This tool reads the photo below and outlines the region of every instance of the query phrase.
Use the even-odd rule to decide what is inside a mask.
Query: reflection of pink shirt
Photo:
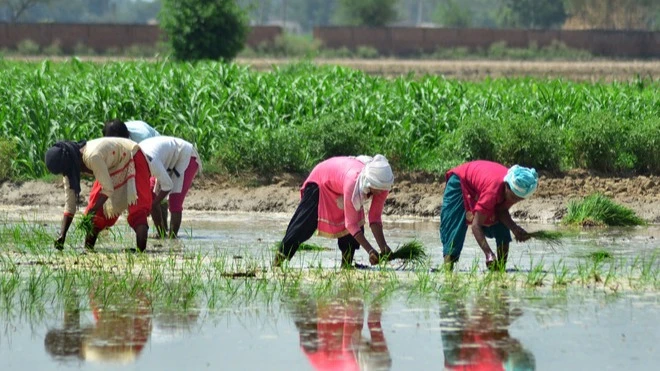
[[[301,188],[301,195],[307,183],[314,183],[319,186],[318,231],[321,236],[336,238],[349,234],[353,235],[357,234],[364,223],[364,209],[356,210],[351,200],[358,176],[365,165],[359,160],[348,157],[334,157],[320,163],[314,168]],[[383,208],[388,192],[383,192],[374,196],[369,209],[369,223],[381,223],[381,217]]]
[[[326,370],[359,371],[359,368],[353,348],[352,340],[354,336],[361,334],[363,318],[352,308],[344,308],[331,305],[329,306],[323,306],[319,305],[317,309],[318,320],[317,324],[318,342],[318,350],[315,352],[308,352],[302,349],[309,361],[316,371]]]
[[[488,339],[483,339],[476,332],[468,331],[468,334],[464,337],[460,352],[458,363],[451,365],[445,359],[445,369],[451,370],[476,371],[499,371],[504,369],[502,360],[494,346],[490,345]]]
[[[496,210],[496,206],[504,202],[504,178],[507,173],[508,168],[498,163],[487,161],[479,160],[466,163],[450,170],[445,174],[448,181],[451,175],[457,175],[460,179],[465,208],[467,213],[467,223],[471,222],[474,213],[478,212],[486,216],[486,221],[485,225],[492,225],[497,223]]]

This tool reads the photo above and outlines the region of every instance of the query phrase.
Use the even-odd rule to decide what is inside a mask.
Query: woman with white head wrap
[[[448,171],[446,175],[446,185],[443,198],[440,231],[445,263],[451,267],[459,259],[463,246],[467,229],[469,224],[479,246],[486,256],[486,263],[489,268],[505,268],[511,237],[510,231],[514,233],[517,241],[525,241],[530,238],[529,234],[512,220],[509,209],[514,204],[531,196],[536,190],[538,183],[538,175],[534,169],[515,165],[509,169],[498,163],[480,160],[466,163]],[[497,256],[489,247],[486,237],[496,238]]]
[[[369,260],[372,265],[378,264],[380,256],[365,237],[363,232],[365,221],[364,207],[367,200],[371,199],[368,216],[371,229],[380,249],[381,254],[387,254],[391,251],[384,238],[381,217],[384,204],[394,181],[392,170],[386,158],[380,154],[373,157],[366,156],[350,157],[334,157],[320,163],[314,168],[301,188],[301,201],[289,224],[287,231],[274,261],[274,265],[278,266],[285,260],[291,259],[301,244],[312,236],[317,229],[320,236],[338,239],[338,245],[342,253],[342,265],[347,266],[352,263],[354,253],[361,245],[369,254]]]

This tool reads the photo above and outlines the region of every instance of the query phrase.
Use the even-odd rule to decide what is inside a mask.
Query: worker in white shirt
[[[193,145],[183,139],[166,136],[159,136],[140,141],[139,146],[149,161],[152,177],[153,202],[152,213],[152,218],[157,229],[158,235],[162,237],[176,238],[181,224],[184,199],[197,173],[201,171],[202,166],[200,157]],[[166,196],[169,200],[169,210],[171,217],[169,232],[160,212],[160,203]]]

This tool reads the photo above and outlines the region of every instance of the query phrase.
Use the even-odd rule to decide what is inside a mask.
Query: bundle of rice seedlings
[[[387,260],[389,261],[397,259],[403,260],[407,262],[418,263],[422,263],[426,260],[427,256],[423,245],[418,240],[414,240],[404,244],[400,246],[390,254],[387,256]]]
[[[580,201],[571,201],[568,206],[568,210],[566,215],[562,220],[562,224],[585,226],[634,226],[646,224],[644,220],[637,216],[634,211],[621,205],[617,204],[607,197],[601,194],[597,193],[589,196]]]
[[[85,235],[91,233],[94,227],[93,220],[94,216],[92,215],[85,214],[81,215],[77,223],[76,224],[76,229],[82,231]]]
[[[553,247],[560,246],[562,243],[561,239],[563,236],[562,232],[556,231],[538,230],[540,231],[529,232],[530,237],[545,243]]]

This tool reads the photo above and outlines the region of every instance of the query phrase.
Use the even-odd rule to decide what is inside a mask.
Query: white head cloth
[[[370,188],[375,189],[388,191],[391,189],[394,179],[393,173],[388,161],[384,156],[379,154],[374,157],[366,156],[358,156],[354,158],[365,164],[365,166],[360,173],[355,186],[351,200],[356,210],[360,210],[363,206],[367,194]]]

